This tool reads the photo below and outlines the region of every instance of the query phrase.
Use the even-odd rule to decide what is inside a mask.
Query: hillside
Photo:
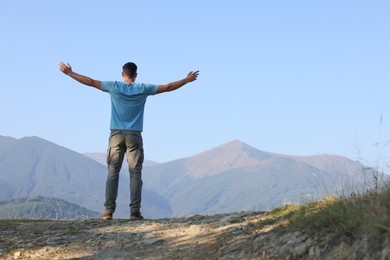
[[[8,199],[27,198],[36,196],[53,197],[62,199],[79,205],[92,211],[99,212],[103,211],[105,185],[107,172],[106,167],[95,161],[85,156],[38,137],[26,137],[19,139],[8,137],[0,136],[0,198],[4,200]],[[156,193],[145,188],[143,200],[144,214],[148,216],[169,216],[171,213],[169,203],[162,197]],[[125,217],[129,216],[129,189],[128,187],[129,179],[128,175],[121,175],[120,190],[117,201],[118,209],[116,213],[117,217]]]
[[[174,259],[377,259],[390,259],[390,230],[388,226],[390,218],[388,198],[390,191],[379,195],[375,193],[348,199],[331,198],[299,206],[293,205],[277,208],[269,212],[258,211],[240,212],[227,214],[201,215],[129,222],[129,220],[119,219],[108,221],[103,221],[96,219],[88,219],[68,221],[26,220],[0,220],[0,259]]]
[[[99,212],[94,212],[75,204],[60,199],[48,198],[38,196],[36,197],[20,199],[13,199],[0,201],[0,219],[70,219],[91,218],[95,218],[99,216]]]
[[[273,153],[259,150],[237,139],[192,156],[164,163],[146,162],[143,168],[143,183],[142,214],[148,218],[157,218],[198,214],[210,214],[271,209],[285,204],[302,203],[333,194],[340,195],[350,195],[373,186],[374,180],[373,170],[357,162],[341,156],[333,155],[298,156]],[[27,137],[19,139],[0,136],[0,199],[28,198],[38,196],[59,198],[79,205],[92,211],[101,212],[103,208],[105,185],[107,170],[104,161],[104,154],[95,153],[83,155],[37,137]],[[113,218],[127,218],[129,214],[129,175],[124,165],[120,178],[116,212]]]
[[[174,215],[205,214],[224,213],[251,210],[268,210],[281,205],[291,203],[302,203],[312,200],[319,199],[330,194],[344,195],[372,187],[374,175],[366,173],[368,168],[358,162],[336,155],[299,156],[285,155],[261,151],[238,140],[235,140],[190,157],[150,166],[144,168],[144,185],[169,200]]]

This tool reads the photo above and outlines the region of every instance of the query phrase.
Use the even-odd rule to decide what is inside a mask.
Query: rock
[[[390,253],[389,240],[384,240],[379,252],[370,252],[367,241],[359,240],[350,243],[351,237],[344,237],[339,234],[332,234],[320,230],[316,233],[308,233],[303,230],[294,230],[282,227],[278,224],[276,219],[272,221],[272,225],[264,225],[263,221],[266,213],[241,212],[232,214],[203,215],[131,222],[124,220],[103,221],[88,219],[76,221],[36,221],[22,220],[16,225],[9,225],[0,223],[0,259],[115,259],[248,259],[341,259],[337,256],[345,256],[346,252],[355,252],[360,259],[369,259],[370,254],[379,259],[387,259]],[[361,246],[360,252],[352,249]],[[347,255],[346,259],[354,259]]]
[[[151,239],[145,240],[142,242],[145,244],[150,245],[164,241],[162,239],[154,238],[155,239]]]
[[[304,243],[300,244],[298,244],[298,245],[294,247],[294,253],[295,257],[299,257],[298,258],[302,257],[305,253],[307,249],[307,245]]]
[[[229,246],[229,251],[236,251],[241,247],[246,245],[244,244],[246,244],[248,240],[246,239],[240,239],[242,240],[238,240],[234,242],[234,243]]]
[[[320,255],[320,248],[316,245],[312,246],[311,246],[309,250],[308,255],[310,259],[319,259]]]
[[[13,258],[19,258],[21,255],[21,251],[18,251],[14,252],[13,256],[15,257]]]
[[[228,224],[240,222],[242,220],[242,216],[238,215],[229,215],[225,217],[220,220],[220,223],[223,224]]]

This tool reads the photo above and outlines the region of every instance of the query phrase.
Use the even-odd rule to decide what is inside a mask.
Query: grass
[[[28,223],[37,222],[49,221],[50,220],[42,219],[0,219],[0,227],[4,226],[17,225]]]
[[[371,191],[364,194],[342,198],[334,196],[330,196],[320,200],[306,203],[301,205],[294,204],[288,205],[274,209],[266,214],[262,220],[258,223],[258,229],[262,232],[267,232],[271,230],[282,234],[291,231],[299,231],[311,234],[314,239],[320,236],[331,238],[331,241],[339,246],[333,248],[344,254],[346,259],[354,259],[360,254],[364,254],[372,256],[370,259],[390,259],[390,226],[390,185],[380,191]],[[349,246],[340,247],[344,242]]]
[[[336,197],[328,197],[321,200],[308,203],[302,206],[292,214],[290,221],[291,226],[302,228],[307,228],[315,230],[320,229],[327,229],[334,232],[353,232],[365,223],[366,214],[361,214],[368,211],[369,204],[364,202],[364,197],[357,197],[340,199]]]
[[[268,224],[279,223],[279,226],[284,228],[301,229],[314,232],[321,230],[338,234],[348,235],[354,237],[365,237],[373,245],[380,244],[386,238],[390,238],[390,186],[380,191],[376,192],[369,192],[356,196],[345,198],[331,197],[327,197],[321,200],[311,202],[301,205],[288,205],[272,210],[268,219]]]

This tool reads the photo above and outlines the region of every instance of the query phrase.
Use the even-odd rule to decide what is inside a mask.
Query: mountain
[[[259,150],[238,140],[235,140],[190,157],[179,159],[164,163],[145,163],[143,170],[143,193],[142,212],[146,218],[158,218],[182,215],[224,213],[251,210],[268,210],[286,203],[302,203],[328,195],[348,196],[375,186],[376,178],[381,177],[376,171],[357,162],[341,156],[333,155],[298,156],[273,153]],[[103,207],[105,182],[107,172],[104,154],[82,155],[37,137],[29,137],[18,139],[0,136],[0,199],[22,198],[36,196],[59,198],[79,205],[93,211],[101,212]],[[127,167],[123,167],[119,187],[116,217],[128,218],[129,210],[129,177]]]
[[[170,201],[172,209],[174,215],[185,215],[201,213],[222,213],[249,210],[268,210],[286,203],[300,203],[319,198],[330,194],[343,195],[350,195],[355,191],[373,183],[373,176],[367,176],[366,166],[342,156],[323,155],[303,157],[271,153],[258,150],[242,142],[236,140],[190,157],[144,168],[144,185],[160,194]]]
[[[106,166],[107,154],[105,153],[83,153],[83,155],[98,162],[103,165]],[[143,166],[150,166],[158,164],[158,162],[153,161],[149,160],[145,160],[143,164]],[[126,169],[127,172],[127,162],[126,157],[123,161],[122,169]]]
[[[185,166],[188,170],[188,174],[195,177],[212,176],[227,171],[256,165],[260,161],[268,159],[271,157],[268,153],[258,150],[238,140],[235,140],[228,143],[209,150],[189,158],[185,159]]]
[[[40,196],[29,198],[23,198],[6,200],[0,201],[0,219],[68,219],[91,218],[95,218],[99,216],[98,212],[91,211],[78,205],[73,203],[67,202],[61,199],[47,198]]]
[[[19,139],[0,136],[0,199],[26,198],[36,196],[41,196],[62,199],[79,205],[93,211],[101,212],[103,208],[106,177],[107,172],[106,167],[95,161],[75,152],[38,137],[27,137]],[[143,191],[143,211],[144,215],[149,217],[160,216],[169,216],[171,213],[169,202],[164,198],[152,191],[145,188]],[[116,217],[129,217],[129,179],[128,175],[121,176],[118,196]]]

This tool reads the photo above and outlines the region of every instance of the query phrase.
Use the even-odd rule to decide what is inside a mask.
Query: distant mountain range
[[[268,210],[286,203],[301,203],[331,194],[346,195],[372,187],[378,175],[376,171],[348,158],[335,155],[302,156],[286,155],[261,151],[238,140],[235,140],[193,156],[164,163],[145,161],[143,172],[144,188],[143,192],[142,213],[149,218],[157,218],[181,215],[231,212],[249,210]],[[106,173],[105,153],[80,154],[37,137],[28,137],[20,139],[0,136],[0,199],[9,199],[36,196],[59,198],[79,205],[93,211],[101,212],[103,208]],[[120,182],[117,210],[114,217],[128,218],[129,210],[129,180],[127,167],[123,167]]]
[[[334,155],[300,156],[285,155],[260,151],[242,142],[235,140],[191,157],[151,166],[144,168],[144,183],[148,188],[157,192],[169,200],[174,215],[185,215],[199,213],[219,213],[250,210],[268,210],[287,203],[301,203],[333,194],[340,196],[350,195],[372,187],[374,180],[374,170],[348,158]]]
[[[19,139],[8,137],[0,136],[0,200],[19,198],[27,198],[36,196],[40,196],[63,199],[63,200],[74,203],[93,211],[102,212],[103,208],[106,177],[107,172],[106,167],[95,161],[83,155],[70,150],[38,137],[27,137]],[[160,215],[165,217],[172,214],[168,201],[161,196],[154,192],[145,188],[143,191],[143,211],[145,215],[151,216]],[[122,175],[120,182],[120,191],[118,195],[116,217],[129,218],[129,179],[128,175]]]

